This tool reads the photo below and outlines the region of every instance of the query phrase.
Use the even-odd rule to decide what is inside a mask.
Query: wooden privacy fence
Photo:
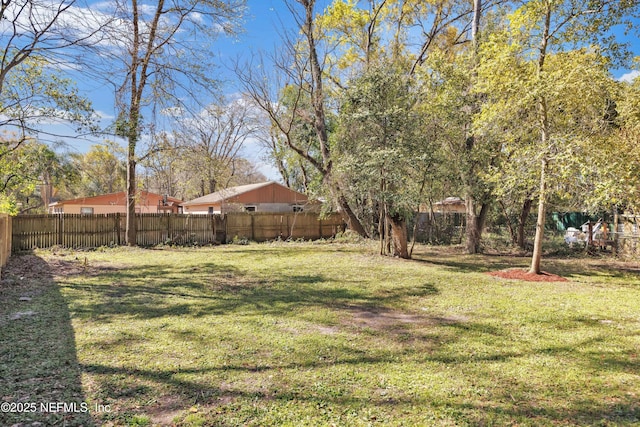
[[[237,238],[258,241],[265,241],[279,238],[286,239],[315,239],[331,237],[343,229],[343,222],[339,215],[333,215],[323,219],[316,213],[229,213],[221,215],[137,214],[137,245],[148,246],[167,243],[180,244],[196,244],[225,243]],[[90,248],[104,246],[121,245],[125,243],[125,214],[84,215],[78,214],[55,214],[53,215],[28,215],[13,217],[10,248],[14,252],[38,248],[46,248],[56,246],[75,248]]]
[[[0,214],[0,270],[5,266],[11,253],[12,245],[12,218],[7,214]]]

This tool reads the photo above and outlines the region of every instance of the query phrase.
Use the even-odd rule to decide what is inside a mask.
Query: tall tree
[[[440,97],[449,99],[449,108],[457,103],[457,112],[449,115],[453,120],[447,127],[462,127],[458,143],[452,143],[446,138],[445,150],[451,148],[451,156],[456,158],[454,165],[464,185],[462,189],[467,207],[466,236],[467,252],[474,253],[480,251],[480,237],[489,207],[488,199],[489,193],[486,183],[481,177],[494,155],[496,144],[472,133],[472,116],[479,109],[480,97],[473,92],[473,85],[476,77],[477,51],[480,41],[482,13],[506,1],[502,0],[464,2],[445,0],[428,1],[400,0],[381,1],[371,0],[364,2],[335,0],[322,16],[320,22],[329,39],[335,44],[331,72],[331,80],[339,89],[348,88],[351,80],[382,58],[397,64],[419,81],[426,81],[427,86],[435,83],[436,90],[449,90],[440,93]],[[464,70],[463,74],[450,70],[441,60],[443,52],[448,59]],[[430,77],[437,74],[455,78],[453,84],[439,84]],[[424,106],[424,111],[433,111],[432,106]],[[433,69],[434,64],[442,69]],[[445,104],[436,100],[441,107]],[[435,61],[429,58],[435,54]]]
[[[367,233],[345,196],[340,183],[334,179],[333,163],[325,86],[325,76],[321,59],[321,50],[315,18],[315,0],[286,0],[286,4],[292,15],[300,32],[300,38],[286,38],[281,52],[273,61],[281,80],[266,75],[264,63],[257,67],[253,65],[237,66],[236,71],[244,90],[268,116],[274,127],[284,140],[287,146],[314,167],[322,177],[323,186],[328,190],[331,199],[338,208],[350,228],[365,237]],[[299,141],[297,131],[301,123],[307,124],[313,131],[315,144],[308,145],[309,140],[305,138]],[[273,98],[284,96],[290,97],[291,101],[284,106]],[[255,73],[256,67],[261,72]],[[277,88],[273,89],[274,83]]]
[[[205,195],[226,187],[263,181],[266,179],[251,162],[241,157],[243,147],[255,134],[258,123],[254,110],[243,98],[228,102],[222,102],[210,105],[196,114],[176,117],[173,131],[157,134],[154,149],[140,162],[145,176],[143,185],[146,189],[186,200]]]
[[[483,189],[479,190],[478,169],[486,165],[486,162],[478,162],[478,136],[472,132],[471,123],[468,121],[464,147],[464,164],[462,176],[465,188],[464,192],[466,209],[466,251],[471,254],[480,252],[480,239],[489,206]],[[469,92],[474,93],[473,86],[476,79],[477,54],[480,43],[480,27],[482,11],[482,0],[474,0],[471,37],[470,80]],[[466,107],[472,114],[478,109],[478,99],[472,99]]]
[[[126,240],[128,245],[136,245],[135,201],[137,188],[136,177],[136,166],[141,157],[139,153],[140,143],[153,136],[156,123],[155,112],[178,108],[187,110],[204,97],[212,98],[218,84],[212,76],[213,65],[210,42],[222,32],[232,32],[236,30],[244,9],[244,0],[197,0],[191,1],[171,0],[159,0],[149,3],[141,3],[137,0],[120,0],[113,3],[113,9],[105,12],[117,17],[117,25],[110,26],[106,33],[113,42],[100,51],[100,58],[105,61],[104,75],[116,88],[116,103],[118,118],[115,127],[116,134],[126,140],[127,150],[127,211]]]
[[[624,20],[637,6],[635,2],[605,1],[596,2],[536,0],[527,2],[509,15],[509,31],[495,34],[483,47],[480,70],[483,93],[489,98],[477,122],[478,127],[486,126],[494,120],[503,124],[510,119],[510,126],[517,126],[523,120],[531,120],[528,124],[538,135],[533,155],[530,150],[520,151],[536,157],[538,165],[538,208],[536,230],[530,273],[540,274],[541,270],[542,246],[548,197],[554,189],[549,186],[550,179],[566,171],[581,150],[587,149],[588,144],[598,142],[594,136],[606,129],[605,115],[611,91],[607,68],[610,60],[615,59],[620,52],[619,45],[609,44],[610,28]]]
[[[403,258],[409,258],[407,231],[407,222],[413,215],[413,209],[419,205],[424,181],[429,174],[429,169],[433,164],[433,151],[429,137],[425,135],[418,109],[420,92],[408,73],[399,70],[390,65],[372,66],[361,78],[354,80],[345,92],[341,107],[337,146],[336,167],[355,194],[366,195],[379,213],[379,232],[381,239],[381,254],[389,254]],[[391,238],[390,245],[385,240],[390,233]]]
[[[194,117],[180,119],[176,138],[185,149],[183,152],[192,168],[199,178],[200,196],[214,192],[221,188],[226,187],[233,173],[234,162],[240,157],[240,151],[248,139],[255,136],[258,126],[257,118],[250,103],[242,98],[229,102],[221,102],[217,104],[211,104]]]

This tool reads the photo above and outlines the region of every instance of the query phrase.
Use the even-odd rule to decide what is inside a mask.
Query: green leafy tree
[[[39,124],[43,122],[71,122],[83,127],[91,127],[93,123],[92,109],[87,99],[79,95],[76,88],[70,80],[59,76],[47,67],[47,63],[41,58],[29,55],[9,70],[2,80],[3,84],[0,94],[0,126],[4,131],[0,140],[0,173],[5,179],[2,190],[5,210],[14,214],[24,210],[32,212],[48,202],[48,197],[34,196],[35,187],[45,178],[41,176],[54,162],[55,154],[45,146],[34,143],[34,136],[39,130]],[[22,203],[23,209],[17,209],[17,203]],[[25,185],[21,190],[17,185]]]
[[[619,92],[613,103],[615,114],[606,115],[612,122],[613,129],[607,139],[593,148],[590,152],[588,163],[592,167],[583,171],[588,190],[585,194],[585,207],[593,211],[611,209],[627,210],[634,213],[640,212],[640,146],[638,142],[640,138],[640,79],[636,78],[633,82],[629,83],[622,82],[618,84]]]
[[[341,106],[336,155],[336,167],[340,172],[340,178],[353,196],[364,195],[379,214],[379,233],[381,237],[381,254],[389,253],[402,258],[409,258],[407,224],[420,200],[423,181],[428,174],[433,152],[429,139],[425,137],[418,112],[419,91],[408,74],[399,71],[391,66],[372,67],[359,78],[354,81],[346,92]],[[384,240],[391,234],[391,245]]]
[[[348,86],[350,79],[358,76],[360,71],[383,60],[394,62],[410,74],[414,74],[418,68],[422,66],[434,48],[445,45],[450,46],[463,42],[471,8],[468,3],[452,0],[369,0],[365,1],[345,0],[335,0],[317,19],[322,36],[331,47],[327,72],[331,74],[332,81],[342,87]]]
[[[534,143],[528,138],[514,138],[506,142],[506,149],[524,158],[534,159],[537,164],[538,206],[536,233],[530,272],[538,275],[541,271],[542,246],[547,204],[550,195],[559,189],[550,183],[562,182],[574,176],[572,166],[579,162],[583,151],[599,141],[598,136],[607,130],[605,115],[611,92],[611,80],[608,74],[609,58],[615,58],[620,51],[616,44],[606,44],[611,26],[620,23],[636,5],[632,2],[604,1],[594,2],[537,0],[527,2],[509,15],[509,30],[493,34],[482,47],[478,91],[487,97],[476,123],[476,133],[490,132],[491,127],[524,127],[538,136]]]
[[[279,103],[282,108],[278,113],[278,121],[284,123],[290,118],[294,118],[285,136],[276,126],[272,126],[269,133],[269,150],[284,181],[289,187],[310,194],[321,195],[322,173],[310,159],[320,159],[321,155],[320,146],[312,121],[310,98],[299,92],[299,88],[294,85],[287,85],[282,91]],[[325,116],[327,128],[327,133],[329,137],[335,130],[335,117],[330,110]],[[297,148],[292,150],[287,141]]]
[[[4,141],[0,146],[0,156],[2,160],[0,170],[0,211],[14,215],[22,213],[45,213],[56,188],[77,179],[75,168],[58,155],[45,144],[30,139],[24,141],[18,146],[9,150],[5,147],[14,145],[15,141]]]
[[[107,140],[101,144],[92,145],[90,149],[85,153],[71,155],[72,162],[78,171],[79,177],[75,185],[68,190],[73,192],[74,197],[85,197],[118,192],[125,190],[126,182],[126,150],[116,142]]]
[[[480,251],[480,238],[489,207],[489,193],[486,183],[481,177],[495,155],[496,143],[472,133],[472,115],[478,109],[479,97],[472,95],[477,63],[475,54],[479,43],[480,24],[483,13],[504,1],[483,1],[464,2],[445,0],[417,1],[411,0],[381,1],[372,0],[363,2],[336,0],[319,19],[323,33],[332,45],[331,80],[339,89],[348,88],[361,71],[381,60],[392,62],[423,84],[434,86],[437,99],[430,95],[423,108],[428,113],[434,111],[433,102],[450,110],[439,112],[452,121],[445,126],[448,134],[442,147],[455,159],[452,165],[463,185],[461,189],[467,206],[466,237],[467,252],[474,253]],[[437,78],[453,78],[453,82],[438,82]],[[450,136],[457,132],[458,142],[452,142]],[[448,67],[452,63],[456,64],[455,69]]]
[[[47,204],[48,197],[41,197],[34,193],[36,187],[51,187],[47,183],[54,178],[55,173],[46,171],[59,162],[51,150],[33,140],[42,129],[42,123],[64,122],[90,128],[94,124],[91,106],[88,100],[80,95],[71,80],[64,77],[60,64],[65,62],[65,53],[69,48],[88,44],[94,30],[84,26],[86,22],[74,15],[82,9],[76,1],[62,1],[44,2],[36,0],[3,1],[0,7],[0,125],[2,132],[0,139],[0,176],[4,177],[2,196],[4,210],[14,213],[20,212],[17,203],[21,203],[22,210],[32,212]],[[75,20],[76,25],[67,25]]]

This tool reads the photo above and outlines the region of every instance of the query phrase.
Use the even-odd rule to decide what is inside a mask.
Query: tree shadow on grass
[[[604,400],[597,400],[589,396],[567,395],[561,384],[556,391],[551,383],[548,390],[540,390],[541,384],[530,384],[526,378],[514,378],[506,374],[497,374],[493,369],[489,369],[484,380],[491,384],[484,392],[477,395],[471,390],[464,394],[431,399],[428,395],[416,395],[409,390],[391,388],[388,393],[372,384],[369,393],[356,392],[330,380],[320,383],[316,376],[313,385],[286,383],[289,387],[278,385],[255,388],[241,381],[231,382],[211,382],[209,378],[213,371],[253,375],[263,378],[293,370],[306,373],[321,372],[329,368],[348,366],[355,370],[376,370],[378,366],[383,370],[398,361],[394,354],[371,357],[361,353],[343,354],[339,360],[316,360],[304,363],[289,363],[285,361],[265,365],[243,364],[196,368],[179,368],[161,371],[92,364],[82,365],[83,369],[99,381],[114,377],[126,378],[129,383],[121,383],[119,388],[106,387],[101,397],[105,399],[119,399],[137,394],[149,394],[150,389],[137,385],[141,382],[161,387],[176,398],[172,399],[172,409],[184,410],[197,404],[204,414],[215,417],[237,408],[261,405],[286,408],[289,403],[320,405],[340,411],[356,411],[362,408],[373,408],[382,414],[388,409],[393,415],[419,406],[422,413],[444,413],[465,425],[508,425],[521,423],[525,425],[636,425],[640,417],[640,406],[633,395],[621,395],[614,385],[604,384],[605,390],[599,393],[611,397]],[[428,360],[453,366],[468,367],[470,362],[484,361],[494,364],[512,358],[526,357],[530,354],[526,353],[489,354],[481,358],[474,356],[452,360],[440,360],[436,357],[426,356]],[[143,408],[148,414],[159,413],[167,409],[158,404]],[[542,354],[556,351],[565,352],[570,348],[539,349]],[[144,401],[153,396],[141,396]]]
[[[42,425],[89,426],[94,425],[82,388],[81,375],[76,353],[74,332],[66,303],[52,277],[51,271],[46,261],[32,254],[12,257],[4,271],[0,286],[0,398],[11,411],[0,411],[0,425],[9,426],[16,424],[38,422]]]
[[[513,340],[506,328],[462,318],[441,318],[395,310],[395,304],[415,295],[426,297],[438,294],[438,289],[428,283],[417,286],[397,286],[378,295],[348,281],[339,287],[327,285],[336,280],[321,274],[282,273],[276,278],[260,278],[228,266],[203,264],[187,275],[170,267],[147,265],[132,270],[103,272],[106,280],[90,281],[101,272],[80,272],[72,279],[60,281],[74,317],[85,317],[102,322],[131,317],[146,319],[175,316],[197,322],[200,317],[233,314],[242,323],[240,316],[295,317],[305,308],[331,309],[352,322],[348,327],[338,322],[336,330],[352,336],[361,335],[386,342],[390,348],[372,355],[349,346],[340,346],[330,338],[313,336],[307,341],[300,339],[293,351],[303,355],[296,364],[289,357],[281,359],[254,357],[252,353],[239,352],[231,359],[214,363],[207,361],[195,367],[130,367],[114,359],[114,363],[87,360],[81,367],[97,384],[97,392],[92,397],[120,403],[130,411],[137,407],[130,402],[147,402],[156,398],[155,408],[160,411],[166,395],[170,395],[176,410],[186,411],[191,405],[202,403],[217,408],[230,404],[228,408],[216,412],[232,411],[236,408],[274,405],[286,401],[359,408],[404,406],[409,411],[415,407],[452,413],[465,424],[509,424],[516,420],[526,424],[530,419],[545,424],[580,425],[573,420],[582,420],[584,424],[594,424],[600,420],[631,425],[638,415],[638,408],[629,398],[619,397],[617,401],[597,402],[578,396],[568,397],[560,392],[537,390],[530,392],[528,385],[482,365],[493,365],[531,356],[563,357],[577,347],[588,344],[595,350],[579,357],[587,372],[610,371],[634,372],[639,366],[630,354],[612,355],[587,342],[564,347],[506,348],[481,347],[487,352],[477,354],[461,351],[453,355],[447,346],[459,340],[481,343],[498,340]],[[384,397],[351,392],[347,389],[334,394],[330,388],[340,388],[339,384],[330,384],[326,392],[310,391],[309,386],[286,383],[271,387],[265,376],[272,374],[276,378],[283,371],[299,371],[305,382],[314,373],[345,365],[359,373],[400,364],[405,356],[410,360],[423,360],[429,368],[457,367],[482,371],[491,385],[490,396],[479,398],[441,396],[435,401],[408,393]],[[179,342],[202,339],[197,335],[189,336],[189,327],[174,331],[187,334],[175,338]],[[330,357],[311,357],[311,346],[318,344]],[[125,336],[115,345],[132,344],[147,337]],[[177,347],[185,359],[191,354],[187,346]],[[268,386],[260,389],[253,377],[260,377]],[[113,414],[115,422],[125,422],[124,413]],[[139,412],[153,413],[154,408],[142,407]],[[613,394],[619,391],[614,384],[607,386]],[[562,405],[554,403],[559,399],[567,399]],[[367,390],[374,394],[376,385]]]
[[[571,280],[575,280],[581,277],[625,279],[629,279],[634,284],[621,282],[618,286],[638,287],[638,280],[640,280],[640,270],[632,263],[626,263],[610,259],[610,263],[602,259],[594,259],[586,256],[570,258],[553,256],[543,257],[543,270],[553,273]],[[471,255],[458,253],[438,255],[429,252],[417,254],[414,258],[414,262],[437,266],[458,273],[484,273],[514,268],[528,269],[530,265],[529,258],[507,254],[481,254]]]
[[[57,278],[59,285],[70,293],[77,292],[85,296],[79,298],[69,297],[69,307],[75,317],[98,319],[108,323],[112,316],[130,315],[136,318],[152,319],[167,316],[184,316],[199,317],[211,315],[223,315],[231,312],[286,316],[296,315],[293,308],[310,307],[336,308],[357,304],[363,306],[383,308],[402,301],[408,297],[426,297],[438,294],[438,289],[430,283],[415,284],[395,287],[374,293],[361,286],[361,282],[354,280],[341,280],[337,286],[334,279],[320,274],[300,274],[285,272],[264,278],[228,265],[204,263],[186,272],[176,267],[157,265],[144,265],[119,270],[111,269],[101,271],[99,267],[88,269],[64,266],[65,274]]]
[[[526,261],[521,258],[507,256],[485,255],[477,255],[433,256],[418,255],[412,260],[415,262],[442,267],[453,272],[464,273],[481,273],[511,268],[525,267]]]

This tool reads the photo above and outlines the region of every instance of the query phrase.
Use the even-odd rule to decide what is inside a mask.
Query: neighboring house
[[[127,197],[125,192],[117,192],[119,193],[106,194],[97,196],[80,198],[71,200],[60,201],[49,204],[49,213],[80,214],[97,214],[120,213],[126,213],[126,203]],[[170,197],[144,191],[139,191],[136,202],[136,213],[178,213],[181,200]]]
[[[308,197],[304,194],[293,190],[276,182],[269,181],[261,183],[232,187],[183,203],[183,214],[215,214],[244,211],[249,212],[288,212],[319,211],[319,201],[309,201]]]

